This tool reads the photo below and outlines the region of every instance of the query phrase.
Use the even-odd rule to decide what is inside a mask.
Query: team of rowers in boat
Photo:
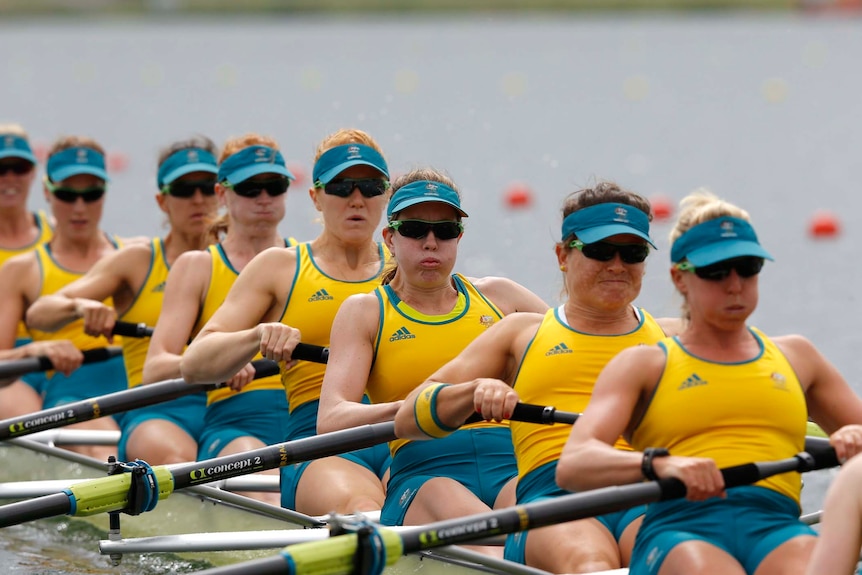
[[[281,468],[281,494],[253,494],[310,515],[380,509],[384,524],[419,524],[604,486],[675,476],[687,486],[687,498],[510,535],[504,548],[482,549],[552,572],[587,572],[630,566],[631,574],[754,573],[850,573],[833,568],[840,554],[815,548],[814,531],[799,521],[800,474],[781,474],[751,486],[724,489],[720,467],[791,457],[803,449],[808,415],[828,432],[841,462],[862,451],[862,403],[833,365],[803,336],[770,337],[745,323],[758,301],[758,275],[770,254],[761,246],[747,212],[701,189],[685,197],[671,235],[670,278],[684,301],[682,318],[658,319],[634,305],[653,246],[648,200],[609,181],[576,191],[563,201],[561,236],[554,250],[565,287],[565,302],[554,309],[517,282],[497,277],[471,278],[453,272],[466,215],[457,186],[448,175],[432,168],[413,169],[390,182],[389,169],[377,141],[363,131],[344,128],[326,137],[317,148],[309,197],[324,223],[317,238],[301,244],[278,234],[292,175],[274,139],[253,133],[231,139],[219,150],[204,136],[177,142],[160,152],[155,199],[170,225],[164,238],[123,240],[103,233],[99,226],[109,181],[102,146],[88,137],[62,137],[49,149],[42,186],[54,220],[27,210],[27,196],[38,169],[26,134],[18,125],[0,126],[0,240],[6,260],[0,272],[0,359],[47,355],[57,370],[5,383],[0,411],[4,418],[130,387],[181,376],[193,383],[228,381],[229,386],[81,424],[81,428],[122,429],[119,458],[164,463],[205,459],[335,430],[395,419],[398,439],[390,444]],[[107,345],[117,319],[156,326],[152,339],[124,338],[122,358],[81,366],[81,350]],[[506,421],[518,401],[583,413],[576,426],[548,426]],[[330,347],[328,365],[292,360],[291,352],[299,342]],[[256,379],[249,362],[258,356],[282,362],[281,376]],[[855,566],[854,530],[839,529]],[[476,411],[486,421],[461,426]],[[381,243],[374,237],[385,211]],[[820,543],[844,544],[835,534]],[[98,447],[78,447],[100,457]]]

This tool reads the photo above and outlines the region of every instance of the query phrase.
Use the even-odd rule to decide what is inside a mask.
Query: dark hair
[[[396,193],[400,188],[417,181],[429,181],[443,184],[455,191],[460,199],[461,193],[457,186],[451,177],[444,172],[431,167],[424,167],[414,169],[404,174],[399,176],[392,182],[390,192],[390,197]],[[391,282],[397,271],[397,261],[393,258],[389,258],[381,274],[381,284],[385,285]],[[457,213],[456,220],[461,221],[461,215]],[[397,213],[391,218],[395,220]]]
[[[652,221],[651,205],[647,199],[635,193],[625,189],[611,181],[600,181],[593,186],[584,188],[571,193],[565,198],[562,208],[562,218],[565,219],[569,215],[581,209],[604,203],[618,203],[632,206],[642,211],[648,215],[649,221]],[[569,243],[564,241],[566,250]],[[565,240],[572,238],[561,238]]]
[[[83,136],[61,136],[53,142],[48,151],[48,158],[64,150],[77,147],[90,148],[105,156],[105,151],[103,147],[92,138]]]

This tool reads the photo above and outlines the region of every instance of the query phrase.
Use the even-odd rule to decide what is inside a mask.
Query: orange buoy
[[[295,179],[291,184],[303,184],[307,178],[307,174],[305,170],[301,164],[297,163],[288,163],[287,166],[288,170],[294,175]]]
[[[651,209],[653,217],[656,222],[667,221],[673,214],[673,206],[671,201],[666,197],[662,195],[657,195],[650,198]]]
[[[128,168],[129,162],[128,156],[122,153],[113,152],[115,153],[108,153],[106,159],[107,167],[109,172],[123,172]]]
[[[48,152],[48,147],[44,144],[39,143],[35,143],[31,146],[34,155],[39,163],[43,163],[47,160]]]
[[[530,207],[533,202],[533,192],[526,184],[517,183],[509,186],[504,194],[504,200],[508,208],[521,209]]]
[[[809,226],[809,235],[816,239],[827,238],[831,238],[837,236],[840,232],[840,223],[836,215],[826,210],[817,210],[811,220]]]

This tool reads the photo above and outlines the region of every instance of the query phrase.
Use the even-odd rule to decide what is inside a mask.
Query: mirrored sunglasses
[[[271,197],[276,197],[285,194],[289,187],[290,182],[288,178],[284,177],[281,177],[272,179],[256,181],[252,180],[247,180],[236,184],[232,184],[228,182],[224,183],[225,187],[234,191],[237,195],[248,198],[257,198],[261,193],[265,192]]]
[[[34,164],[26,160],[20,160],[10,161],[4,162],[0,162],[0,176],[4,176],[8,173],[11,172],[16,175],[23,175],[28,173],[34,168]]]
[[[364,179],[346,179],[334,180],[322,186],[318,184],[317,187],[323,187],[325,194],[346,198],[350,196],[354,189],[359,189],[362,196],[369,198],[381,195],[391,186],[387,180],[379,178],[366,178]]]
[[[717,262],[707,266],[696,267],[687,261],[677,264],[676,267],[682,271],[693,271],[699,278],[710,281],[720,281],[726,279],[734,269],[740,278],[750,278],[760,273],[764,264],[764,258],[753,256],[744,256]]]
[[[574,239],[569,243],[569,247],[577,249],[587,258],[604,262],[611,261],[618,252],[623,263],[632,264],[643,263],[649,254],[649,246],[646,244],[616,244],[604,241],[595,242],[587,244],[578,239]]]
[[[162,193],[170,195],[179,198],[192,198],[198,189],[205,196],[211,196],[215,195],[215,179],[212,180],[184,181],[178,180],[162,187]]]
[[[397,220],[389,222],[388,227],[396,231],[402,236],[414,239],[421,239],[426,237],[429,232],[433,232],[435,238],[439,240],[450,240],[458,237],[464,232],[464,227],[462,223],[458,221],[429,221],[413,219],[407,219],[405,220]]]

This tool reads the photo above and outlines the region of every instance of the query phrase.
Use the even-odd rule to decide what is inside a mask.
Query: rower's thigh
[[[0,419],[4,419],[32,413],[42,409],[42,397],[29,385],[21,380],[17,380],[12,383],[4,387],[0,388]]]
[[[734,557],[724,550],[703,540],[691,539],[674,546],[667,554],[658,571],[658,575],[747,575],[742,566]],[[631,575],[646,575],[646,572],[636,571],[632,569]],[[651,569],[648,573],[654,573]]]
[[[383,486],[379,478],[370,470],[350,460],[340,457],[329,457],[312,461],[303,472],[296,489],[296,510],[313,515],[321,515],[333,512],[344,513],[378,510],[382,507],[384,500]]]
[[[805,535],[795,537],[784,542],[769,553],[760,563],[754,575],[789,575],[804,574],[816,542],[816,537]]]
[[[468,515],[487,512],[491,509],[486,505],[471,491],[456,480],[446,477],[437,477],[425,481],[416,493],[405,514],[403,525],[418,525],[431,522]]]
[[[579,573],[615,569],[621,567],[621,561],[617,544],[613,536],[598,520],[590,518],[532,530],[527,533],[524,556],[527,565],[555,573]]]

